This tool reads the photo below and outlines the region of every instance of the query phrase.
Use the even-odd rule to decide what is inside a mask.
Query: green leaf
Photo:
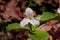
[[[46,32],[39,30],[35,30],[37,31],[33,32],[33,34],[28,33],[30,34],[27,35],[29,35],[29,39],[30,38],[33,40],[48,40],[49,34]]]
[[[60,14],[57,15],[60,17]]]
[[[60,20],[60,17],[56,16],[58,17],[53,18],[53,20]]]
[[[21,29],[25,30],[29,30],[31,29],[27,26],[23,26],[25,27],[21,27]]]
[[[41,17],[41,21],[45,21],[55,18],[54,14],[49,12],[43,12],[42,16]]]
[[[31,29],[32,27],[32,31],[36,31],[34,30],[39,26],[37,25],[33,26],[32,24]]]
[[[11,23],[13,24],[9,24],[6,28],[7,31],[16,30],[16,29],[20,29],[20,24],[18,23]]]

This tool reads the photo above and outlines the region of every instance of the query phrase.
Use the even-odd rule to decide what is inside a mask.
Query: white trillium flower
[[[60,8],[59,9],[58,7],[57,12],[60,13]]]
[[[23,19],[20,23],[21,26],[24,26],[28,24],[29,23],[33,25],[33,26],[38,25],[39,25],[39,21],[35,19],[34,19],[33,15],[34,17],[33,10],[32,9],[28,7],[29,8],[26,8],[25,12],[27,17]]]

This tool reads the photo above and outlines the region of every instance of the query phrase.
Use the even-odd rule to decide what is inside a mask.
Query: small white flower
[[[28,7],[27,9],[26,7],[25,13],[26,11],[26,15],[27,17],[23,19],[20,23],[21,26],[24,26],[28,24],[29,23],[33,25],[33,26],[38,25],[39,25],[39,21],[35,19],[34,19],[33,15],[34,17],[33,10],[32,9]]]
[[[60,13],[60,8],[59,9],[58,7],[57,12]]]

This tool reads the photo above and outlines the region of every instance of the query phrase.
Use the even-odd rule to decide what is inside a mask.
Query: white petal
[[[39,25],[40,24],[38,20],[34,19],[33,19],[29,21],[31,22],[30,23],[35,26],[35,25]]]
[[[60,8],[59,9],[58,7],[57,12],[60,13]]]
[[[28,24],[29,23],[29,19],[25,18],[20,22],[20,24],[22,27]]]
[[[34,14],[33,15],[33,10],[31,8],[27,7],[25,11],[26,12],[26,16],[29,17],[33,16]]]

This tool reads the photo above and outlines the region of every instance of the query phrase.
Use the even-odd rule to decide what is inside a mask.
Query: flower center
[[[29,17],[30,20],[33,20],[31,19],[33,18]]]

